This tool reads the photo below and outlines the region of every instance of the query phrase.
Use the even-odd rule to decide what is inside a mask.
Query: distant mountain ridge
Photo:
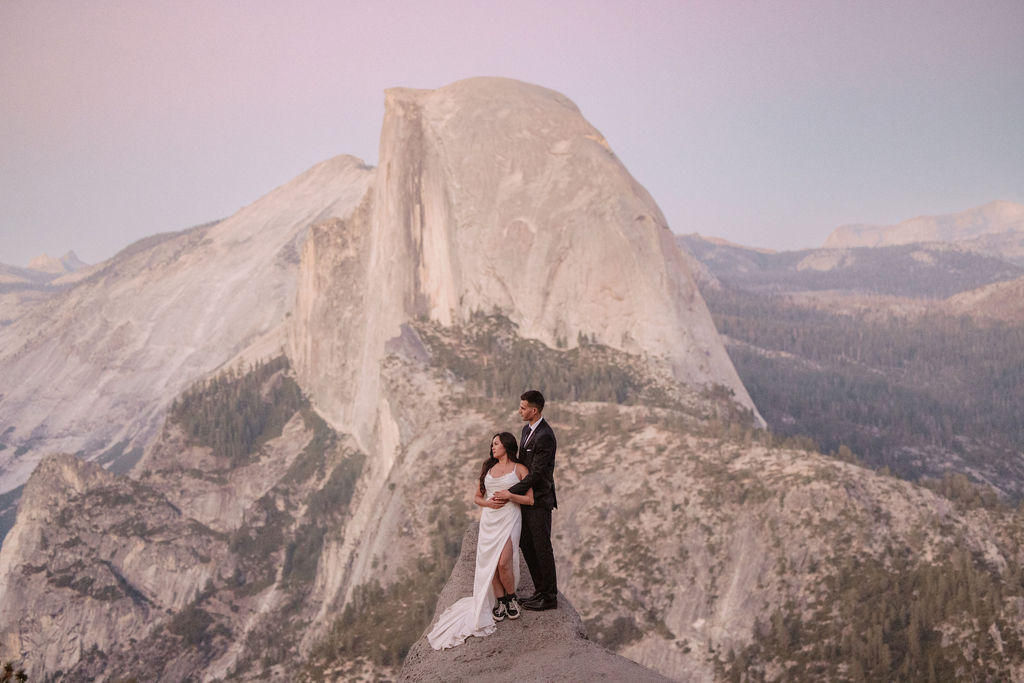
[[[59,258],[51,257],[44,253],[32,259],[26,268],[0,263],[0,286],[7,285],[44,285],[64,275],[78,271],[89,266],[85,262],[81,261],[73,251],[69,251]]]
[[[924,242],[949,242],[965,244],[994,255],[1000,255],[992,249],[992,240],[1000,236],[1003,250],[1012,245],[1011,249],[1001,257],[1018,260],[1024,253],[1024,205],[1006,201],[994,201],[985,205],[949,215],[924,215],[889,226],[854,224],[837,227],[822,244],[824,248],[877,247]]]
[[[49,273],[61,274],[73,272],[87,265],[77,257],[73,251],[69,251],[59,258],[51,257],[44,253],[32,259],[29,264],[29,269],[37,270]]]
[[[74,252],[68,251],[63,257],[56,259],[43,254],[33,259],[27,268],[0,263],[0,328],[8,326],[37,304],[57,293],[65,284],[90,272],[88,265],[81,261]]]
[[[740,288],[763,292],[817,292],[840,291],[854,293],[943,299],[963,291],[1019,277],[1024,274],[1023,267],[958,244],[932,243],[772,252],[717,242],[695,235],[681,235],[676,238],[719,281]]]

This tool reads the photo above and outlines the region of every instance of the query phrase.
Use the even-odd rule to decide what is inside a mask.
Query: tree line
[[[188,444],[209,447],[218,455],[230,458],[235,464],[254,453],[267,440],[279,436],[285,424],[302,406],[302,393],[296,382],[286,374],[289,366],[287,358],[283,355],[268,361],[259,361],[246,369],[232,368],[214,377],[198,383],[175,399],[169,412],[169,421],[183,429]]]
[[[1000,575],[985,568],[981,560],[961,547],[953,547],[936,563],[918,562],[907,553],[890,552],[886,560],[865,556],[843,557],[836,573],[825,580],[826,595],[818,610],[805,614],[792,605],[777,610],[755,626],[755,640],[748,646],[730,653],[718,668],[721,678],[734,681],[766,681],[766,665],[773,664],[786,673],[780,680],[917,681],[932,683],[954,680],[1008,680],[1024,658],[1017,620],[1004,607],[1023,595],[1021,567],[1012,560]],[[944,638],[946,632],[957,633],[953,639]]]
[[[720,332],[738,342],[729,346],[730,357],[759,410],[774,431],[810,436],[828,452],[845,445],[870,466],[885,467],[908,479],[942,474],[909,454],[921,449],[940,450],[966,462],[984,463],[1014,477],[1006,492],[1024,490],[1024,473],[1014,469],[1014,456],[1024,444],[1024,425],[1019,408],[1024,405],[1024,326],[1001,322],[983,322],[939,312],[903,316],[890,313],[840,314],[799,307],[783,297],[725,290],[708,293],[707,301]]]

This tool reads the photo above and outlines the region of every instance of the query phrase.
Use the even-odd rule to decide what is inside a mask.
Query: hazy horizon
[[[487,8],[457,1],[404,5],[306,2],[295,8],[262,1],[236,8],[193,2],[137,6],[106,2],[64,6],[15,1],[0,5],[0,72],[3,161],[0,191],[0,262],[21,266],[42,252],[57,257],[71,250],[89,264],[104,260],[137,239],[224,218],[324,159],[350,153],[375,166],[384,89],[396,86],[434,88],[475,75],[509,76],[556,90],[573,100],[662,209],[673,231],[718,236],[740,244],[781,250],[819,246],[833,228],[849,223],[892,224],[924,214],[952,214],[997,200],[1024,203],[1024,86],[1024,4],[1017,2],[789,2],[767,6],[743,4],[571,2]]]

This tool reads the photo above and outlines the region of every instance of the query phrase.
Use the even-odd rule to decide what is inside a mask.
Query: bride
[[[509,504],[491,499],[495,491],[505,490],[519,481],[529,472],[525,466],[515,461],[518,448],[515,437],[505,431],[492,437],[490,455],[481,468],[478,487],[474,491],[474,502],[482,508],[479,527],[473,595],[457,601],[442,614],[428,636],[428,641],[435,650],[453,647],[462,643],[469,636],[483,637],[494,632],[496,621],[519,618],[520,612],[514,591],[519,577],[519,542],[522,523],[520,505],[533,505],[533,489],[528,490],[525,495],[511,495]]]

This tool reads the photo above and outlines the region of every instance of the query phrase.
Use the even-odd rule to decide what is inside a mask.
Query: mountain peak
[[[379,170],[372,188],[352,220],[319,227],[304,247],[302,282],[315,286],[301,287],[290,338],[300,341],[289,349],[300,380],[335,426],[360,434],[365,447],[375,430],[380,367],[388,341],[400,335],[403,323],[424,318],[446,327],[464,324],[478,312],[502,314],[515,324],[519,335],[553,348],[574,348],[581,339],[653,360],[689,392],[719,384],[732,391],[740,405],[755,410],[726,353],[684,256],[652,196],[629,174],[602,136],[567,98],[549,89],[509,79],[476,77],[434,90],[394,89],[388,90],[379,150]],[[363,299],[339,293],[365,290]]]
[[[88,265],[80,260],[74,252],[70,250],[59,258],[51,257],[45,252],[33,258],[28,265],[29,269],[57,275],[73,272]]]
[[[385,91],[386,101],[396,102],[401,101],[444,100],[462,105],[471,103],[476,107],[483,105],[490,105],[496,108],[511,105],[518,107],[525,101],[546,101],[558,104],[577,114],[580,110],[568,97],[556,91],[537,85],[505,77],[473,77],[458,81],[437,89],[420,89],[400,87],[390,88]]]

